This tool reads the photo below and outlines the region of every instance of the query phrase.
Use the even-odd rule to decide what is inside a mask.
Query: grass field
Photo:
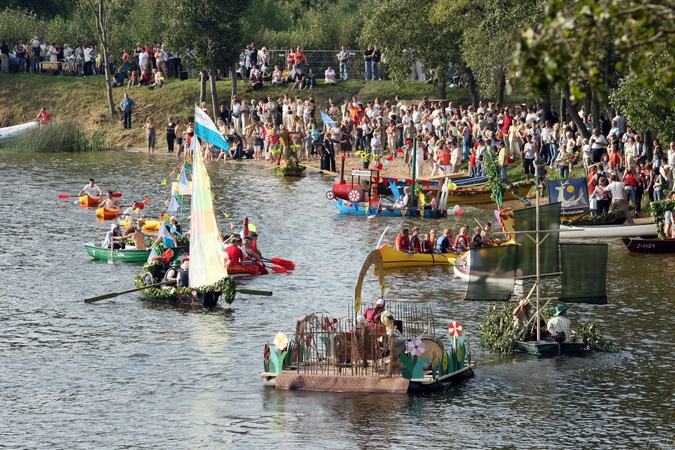
[[[100,76],[77,78],[70,76],[60,76],[0,73],[0,126],[21,124],[35,119],[42,106],[46,107],[54,119],[78,121],[93,131],[103,131],[109,144],[118,148],[144,148],[145,136],[140,127],[150,115],[157,123],[163,124],[169,116],[188,121],[193,115],[194,104],[199,101],[199,82],[196,78],[180,81],[173,77],[164,87],[151,90],[144,87],[122,88],[113,89],[114,102],[119,104],[124,92],[128,92],[137,105],[134,113],[132,130],[123,130],[121,116],[110,117],[108,113],[104,77]],[[339,105],[356,94],[362,102],[379,98],[383,101],[387,99],[393,102],[396,95],[400,95],[403,100],[419,100],[426,96],[435,100],[437,93],[435,86],[421,82],[407,82],[398,87],[392,81],[376,81],[350,80],[334,86],[326,86],[321,83],[313,90],[293,91],[287,86],[266,85],[264,89],[254,95],[245,93],[247,83],[238,82],[238,95],[242,100],[271,95],[276,99],[286,93],[303,98],[313,95],[320,109],[324,109],[330,97]],[[458,105],[470,105],[471,99],[467,88],[447,88],[447,99]],[[228,104],[232,88],[231,79],[217,81],[219,101]],[[523,93],[517,93],[506,103],[518,103],[529,100]],[[207,85],[207,103],[211,103],[210,91]]]

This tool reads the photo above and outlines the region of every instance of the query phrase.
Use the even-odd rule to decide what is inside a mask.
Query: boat
[[[97,196],[86,195],[82,196],[79,196],[78,199],[80,205],[84,207],[94,207],[98,206],[101,202],[102,201],[102,197],[101,195]]]
[[[398,250],[388,245],[385,245],[379,249],[382,255],[383,263],[385,269],[394,268],[420,266],[443,265],[452,265],[460,254],[454,253],[409,253]]]
[[[340,319],[324,315],[308,314],[295,324],[292,340],[282,332],[275,334],[274,347],[265,344],[263,355],[263,371],[260,375],[264,386],[277,389],[329,392],[388,393],[416,393],[440,390],[446,385],[473,377],[475,364],[472,358],[469,341],[459,322],[451,321],[446,336],[437,336],[434,318],[430,306],[384,299],[385,285],[382,255],[379,250],[373,250],[366,259],[358,277],[348,317]],[[377,269],[382,297],[377,300],[375,308],[362,308],[361,286],[368,271],[373,264]],[[447,341],[440,339],[447,336]]]
[[[656,226],[652,223],[642,224],[606,225],[594,225],[581,227],[573,226],[560,225],[560,235],[561,239],[598,238],[619,238],[646,237],[657,236]]]
[[[630,252],[643,253],[675,253],[675,239],[644,238],[636,238],[621,238],[626,247]]]
[[[544,357],[548,356],[575,355],[579,354],[583,352],[589,351],[587,343],[581,342],[576,342],[532,341],[524,342],[518,340],[515,344],[516,351]]]
[[[409,217],[432,218],[442,218],[447,217],[449,211],[445,210],[422,209],[418,208],[397,209],[392,206],[388,207],[382,206],[372,206],[366,202],[356,202],[346,201],[335,197],[332,201],[334,206],[343,214],[358,215],[366,216],[401,217],[405,216]]]
[[[113,220],[117,218],[121,212],[121,207],[113,208],[105,207],[101,207],[96,209],[96,214],[97,218],[104,220]]]
[[[222,254],[222,243],[214,210],[211,182],[202,157],[199,139],[192,139],[195,147],[192,153],[192,184],[190,234],[189,274],[187,287],[154,288],[149,287],[140,291],[149,299],[173,304],[190,303],[207,307],[215,307],[221,298],[229,305],[234,301],[236,289],[234,279],[228,276]],[[174,255],[159,255],[154,258],[151,252],[150,260],[144,267],[143,272],[135,277],[134,281],[138,289],[148,286],[162,280],[167,267]],[[226,146],[211,119],[199,108],[195,106],[195,135],[201,139],[218,146]],[[162,226],[157,235],[167,235],[166,226]]]
[[[39,122],[28,122],[23,124],[7,127],[0,128],[0,144],[5,143],[10,140],[30,130],[39,128]]]
[[[151,251],[150,249],[140,250],[135,248],[131,249],[126,248],[124,249],[115,249],[111,251],[109,248],[103,248],[93,243],[85,243],[84,246],[88,254],[93,258],[99,260],[111,260],[116,262],[119,261],[137,264],[146,262]]]
[[[142,227],[142,231],[149,233],[154,233],[158,231],[160,227],[163,222],[162,220],[150,219],[144,219],[144,223]],[[131,221],[125,219],[119,221],[119,224],[123,229],[130,225]]]
[[[471,205],[493,203],[492,192],[488,189],[461,188],[453,190],[448,193],[448,202],[454,203],[471,204]],[[532,182],[519,182],[512,185],[518,193],[523,197],[527,195],[532,186]],[[518,200],[508,189],[503,192],[503,200]]]

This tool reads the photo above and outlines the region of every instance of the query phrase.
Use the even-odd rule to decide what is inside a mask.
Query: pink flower
[[[424,352],[425,348],[425,344],[421,339],[413,338],[408,342],[407,347],[408,352],[413,356],[421,356]]]

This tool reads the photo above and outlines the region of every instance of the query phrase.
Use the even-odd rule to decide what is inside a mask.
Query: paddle
[[[145,286],[143,287],[125,291],[114,293],[104,295],[90,298],[84,300],[85,303],[92,303],[107,299],[114,298],[121,295],[138,291],[145,289],[150,288],[161,286],[170,283],[175,283],[175,280],[172,280]]]
[[[58,197],[60,199],[67,199],[73,197],[79,197],[79,193],[78,195],[64,194],[59,194]],[[116,192],[112,194],[114,198],[120,198],[122,197],[122,193],[120,192]]]
[[[262,262],[260,262],[256,265],[258,265],[258,270],[261,275],[265,275],[269,273],[269,272],[265,266]]]
[[[270,291],[261,291],[257,290],[241,289],[237,289],[236,292],[242,294],[254,295],[265,296],[272,296],[274,292]]]
[[[269,259],[263,258],[263,260],[267,261],[282,267],[288,270],[292,270],[295,269],[295,265],[292,261],[286,260],[279,258],[273,258]]]

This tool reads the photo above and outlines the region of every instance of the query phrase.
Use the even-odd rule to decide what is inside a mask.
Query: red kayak
[[[259,267],[254,264],[230,264],[230,266],[226,268],[229,275],[242,274],[255,275],[259,275]]]

